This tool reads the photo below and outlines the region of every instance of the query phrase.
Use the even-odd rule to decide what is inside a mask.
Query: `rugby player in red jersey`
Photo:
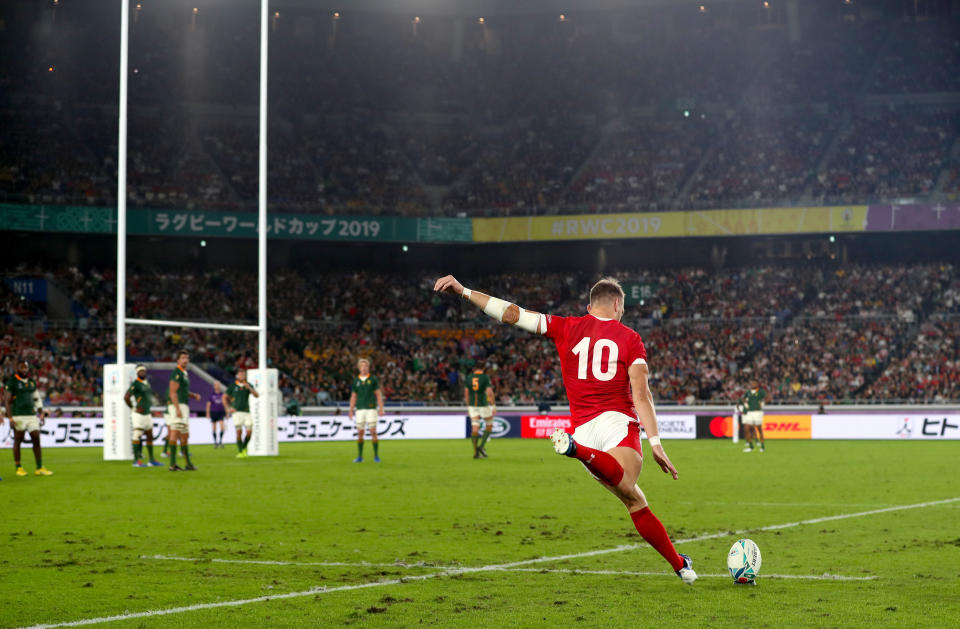
[[[687,555],[678,554],[663,525],[650,509],[637,483],[643,460],[639,425],[644,427],[656,463],[676,480],[678,472],[667,456],[660,441],[652,395],[649,389],[645,347],[639,334],[620,323],[624,310],[624,292],[614,278],[601,279],[591,288],[587,315],[580,317],[561,317],[528,311],[504,300],[463,287],[452,275],[436,280],[434,291],[460,295],[495,319],[547,337],[553,341],[558,351],[574,429],[572,435],[559,429],[551,436],[556,452],[579,460],[598,481],[624,503],[639,534],[665,558],[685,584],[693,584],[697,576]]]

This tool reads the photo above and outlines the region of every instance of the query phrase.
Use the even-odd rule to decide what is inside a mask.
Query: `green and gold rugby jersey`
[[[34,395],[37,388],[36,381],[31,378],[23,378],[16,373],[6,382],[6,390],[11,397],[12,413],[13,416],[29,416],[36,415],[37,411]]]
[[[766,395],[765,389],[760,389],[747,391],[742,398],[741,402],[744,406],[745,411],[749,412],[752,411],[758,411],[762,410],[761,402],[765,399]]]
[[[228,386],[226,390],[225,395],[229,396],[231,400],[231,407],[238,412],[250,412],[249,400],[250,392],[244,384],[236,381]]]
[[[379,380],[374,376],[371,375],[364,379],[358,376],[354,381],[351,387],[351,391],[357,395],[356,405],[355,409],[374,409],[378,408],[377,399],[375,392],[380,389]]]
[[[189,400],[190,389],[189,386],[189,380],[187,372],[178,366],[172,371],[170,379],[171,382],[176,382],[180,385],[177,391],[177,400],[170,400],[168,395],[168,404],[187,404]]]
[[[137,377],[131,384],[128,390],[135,402],[135,412],[139,414],[150,414],[153,395],[153,393],[148,382]]]
[[[487,391],[491,386],[491,382],[489,376],[478,370],[476,371],[467,378],[465,385],[467,392],[468,405],[476,407],[488,406]]]

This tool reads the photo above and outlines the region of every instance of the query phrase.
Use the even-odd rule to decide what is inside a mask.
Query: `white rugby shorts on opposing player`
[[[252,428],[253,423],[251,413],[249,412],[235,411],[232,416],[233,421],[235,428]]]
[[[184,433],[189,433],[189,408],[187,404],[183,403],[178,405],[181,413],[181,417],[177,417],[174,405],[170,404],[167,408],[166,422],[169,429],[174,430]]]
[[[40,425],[38,417],[35,414],[30,416],[14,416],[11,418],[15,430],[18,431],[32,432],[40,430]]]
[[[148,414],[141,414],[135,411],[134,410],[131,414],[132,433],[134,440],[139,440],[141,436],[144,432],[152,430],[152,417]]]
[[[357,409],[355,412],[355,420],[357,428],[361,430],[366,427],[376,427],[379,417],[377,409]]]
[[[748,411],[743,414],[743,424],[746,425],[758,426],[762,426],[763,418],[763,411],[759,410],[757,411]]]
[[[488,405],[479,407],[475,406],[468,406],[468,415],[473,423],[479,424],[481,420],[487,420],[492,418],[492,407]]]

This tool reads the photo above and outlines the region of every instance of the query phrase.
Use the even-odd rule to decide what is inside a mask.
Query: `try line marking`
[[[450,576],[456,576],[482,572],[505,571],[533,564],[604,555],[648,546],[644,543],[623,545],[611,548],[564,555],[541,557],[513,562],[475,567],[466,567],[443,570],[423,575],[411,575],[395,579],[332,587],[317,587],[303,591],[268,595],[252,598],[208,603],[139,612],[128,613],[56,623],[34,625],[24,629],[50,629],[89,625],[116,621],[159,616],[224,607],[234,607],[255,603],[304,597],[321,594],[381,587]],[[739,535],[756,531],[776,530],[810,524],[861,517],[883,513],[923,508],[948,504],[960,501],[960,497],[946,499],[810,519],[736,531],[726,531],[673,541],[675,545]]]

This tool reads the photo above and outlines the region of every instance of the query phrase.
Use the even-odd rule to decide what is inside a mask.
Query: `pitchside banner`
[[[558,427],[572,433],[573,427],[569,414],[552,414],[548,415],[522,415],[521,420],[521,438],[548,438]],[[696,415],[663,414],[658,416],[657,420],[660,436],[664,439],[696,439]]]
[[[377,429],[378,437],[385,439],[461,439],[465,437],[463,415],[388,415],[379,418]],[[301,417],[281,417],[278,421],[278,433],[280,442],[307,441],[342,441],[355,440],[357,436],[356,425],[345,416],[303,416]]]
[[[812,427],[811,415],[807,414],[798,415],[776,414],[765,414],[763,421],[764,437],[772,439],[810,439]],[[697,438],[732,438],[732,415],[697,415],[696,420],[696,428]],[[743,436],[742,425],[739,436]]]
[[[522,415],[498,415],[493,417],[493,428],[491,434],[491,438],[519,438],[521,435],[521,429]],[[469,436],[473,430],[469,416],[464,416],[465,426],[464,436]],[[480,427],[481,433],[485,428],[485,424],[482,423]]]
[[[934,440],[960,440],[960,414],[917,414],[899,414],[873,415],[857,414],[814,415],[812,425],[812,438],[817,439],[829,439]]]
[[[468,433],[464,431],[464,415],[387,415],[380,418],[377,427],[378,436],[385,439],[463,439]],[[277,442],[312,441],[348,441],[357,439],[356,425],[345,416],[310,416],[306,417],[281,417],[277,419]],[[100,418],[48,418],[41,430],[41,446],[46,447],[69,447],[104,446],[104,420]],[[197,417],[190,417],[190,443],[200,445],[213,443],[210,419]],[[167,427],[162,417],[155,417],[153,423],[154,442],[162,444],[167,432]],[[0,427],[0,447],[10,447],[13,442],[13,434],[8,421]],[[231,419],[225,420],[225,433],[232,436],[234,429]]]

